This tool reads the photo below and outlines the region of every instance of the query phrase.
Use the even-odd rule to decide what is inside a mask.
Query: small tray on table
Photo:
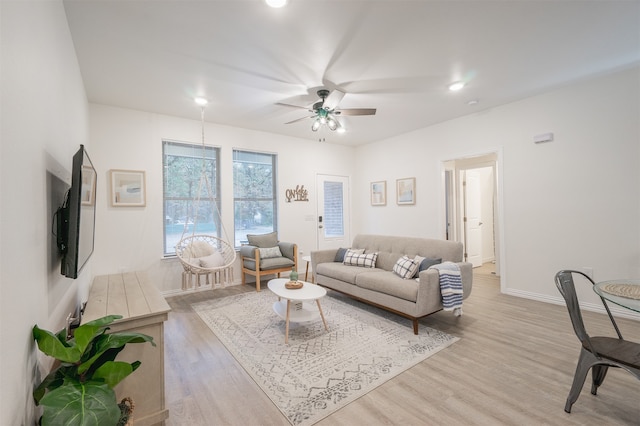
[[[304,283],[301,281],[289,281],[285,283],[285,288],[288,289],[299,289],[303,287]]]

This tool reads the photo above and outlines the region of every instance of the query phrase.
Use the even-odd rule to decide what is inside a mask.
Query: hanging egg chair
[[[182,289],[186,290],[201,285],[200,279],[204,277],[207,284],[211,284],[213,288],[220,285],[224,286],[233,283],[233,267],[236,257],[236,252],[234,246],[224,239],[217,236],[197,232],[198,214],[193,214],[193,225],[191,234],[187,233],[189,221],[185,220],[182,236],[180,240],[175,246],[176,255],[183,267],[182,282]],[[203,188],[207,189],[208,199],[214,207],[215,212],[222,231],[222,235],[227,236],[217,204],[211,188],[211,184],[207,174],[204,138],[204,106],[202,106],[201,116],[202,126],[202,164],[198,188],[194,202],[194,211],[199,212],[200,198]]]

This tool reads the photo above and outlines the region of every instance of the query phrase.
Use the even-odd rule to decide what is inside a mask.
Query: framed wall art
[[[396,190],[397,202],[398,205],[411,205],[415,204],[415,178],[410,178],[396,179],[397,186]]]
[[[127,170],[110,170],[111,194],[111,205],[115,207],[131,207],[146,206],[145,171]]]
[[[371,202],[371,206],[382,206],[386,205],[386,181],[380,181],[376,182],[371,182],[370,192]]]

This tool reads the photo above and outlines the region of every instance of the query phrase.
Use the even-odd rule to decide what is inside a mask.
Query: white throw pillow
[[[183,253],[183,258],[188,258],[193,257],[198,258],[210,255],[215,252],[215,248],[207,242],[203,241],[196,240],[189,244],[185,249]]]
[[[344,265],[357,266],[371,268],[375,268],[375,264],[377,259],[378,253],[358,254],[350,250],[349,249],[345,255],[344,261]]]
[[[219,251],[215,251],[214,253],[208,256],[202,257],[200,259],[200,266],[206,268],[214,268],[219,267],[224,265],[224,259],[222,255]]]
[[[276,247],[263,248],[259,248],[260,258],[263,259],[269,258],[282,257],[283,256],[279,247],[280,246],[274,246]]]
[[[399,259],[395,264],[393,268],[393,272],[400,276],[401,278],[405,279],[409,279],[413,278],[417,271],[419,267],[419,263],[405,255]]]

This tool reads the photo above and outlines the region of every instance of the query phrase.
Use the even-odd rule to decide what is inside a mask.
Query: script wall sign
[[[308,190],[304,189],[304,185],[297,185],[295,189],[287,189],[285,192],[286,202],[299,201],[308,201]]]

